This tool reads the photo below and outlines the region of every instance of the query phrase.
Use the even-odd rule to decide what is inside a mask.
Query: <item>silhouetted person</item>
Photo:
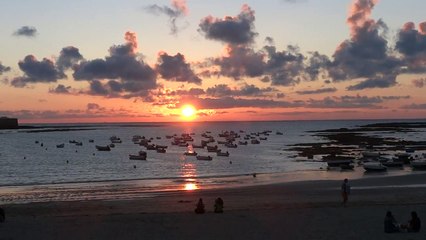
[[[214,208],[214,212],[217,213],[223,213],[224,202],[223,201],[219,196],[215,201]]]
[[[4,222],[5,220],[5,213],[4,209],[0,207],[0,222]]]
[[[384,219],[384,232],[386,233],[390,233],[399,232],[400,228],[399,230],[398,224],[395,219],[391,212],[389,211],[388,210]]]
[[[420,219],[418,217],[416,212],[414,211],[412,211],[411,214],[411,218],[408,224],[407,230],[410,232],[418,232],[420,231],[421,223]]]
[[[350,186],[348,182],[348,179],[344,179],[344,180],[341,186],[341,192],[343,201],[342,202],[343,206],[346,206],[347,200],[348,202],[348,197],[350,193]]]
[[[196,206],[195,213],[200,214],[206,213],[205,212],[205,208],[202,198],[200,198]]]

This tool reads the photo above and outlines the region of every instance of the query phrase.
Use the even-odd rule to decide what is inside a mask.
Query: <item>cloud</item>
[[[412,81],[413,85],[418,88],[424,88],[422,87],[426,86],[426,78],[422,78],[420,79],[416,79]]]
[[[243,108],[282,108],[299,107],[303,105],[298,102],[293,102],[279,101],[263,99],[246,99],[230,97],[223,97],[221,98],[198,98],[182,99],[180,103],[190,102],[197,106],[198,109],[220,109]],[[179,104],[175,107],[177,108],[181,107]]]
[[[48,92],[50,93],[59,94],[71,94],[71,90],[72,90],[71,86],[67,86],[60,84],[55,88],[50,88]]]
[[[380,97],[370,97],[357,95],[355,96],[349,96],[345,96],[337,97],[326,97],[323,99],[310,99],[307,103],[306,107],[313,108],[367,108],[378,109],[383,108],[376,104],[381,104],[384,100]]]
[[[156,65],[156,69],[161,76],[163,78],[170,81],[183,82],[193,83],[197,84],[201,84],[202,80],[194,73],[190,66],[190,64],[186,63],[184,55],[178,53],[173,56],[171,56],[164,52],[161,52],[158,57],[158,64]]]
[[[357,84],[353,85],[347,87],[347,90],[351,91],[367,89],[368,88],[388,88],[396,85],[397,83],[396,79],[396,75],[388,75],[390,76],[386,76],[368,79],[361,82]]]
[[[57,67],[62,71],[63,71],[72,67],[77,64],[82,60],[83,60],[83,56],[80,53],[78,48],[71,46],[67,46],[69,47],[64,47],[61,51],[59,56],[56,62]]]
[[[225,84],[219,84],[209,88],[206,90],[206,94],[210,96],[216,97],[237,96],[241,97],[242,96],[248,97],[259,96],[266,96],[270,93],[277,91],[276,89],[270,87],[266,88],[260,88],[252,84],[251,85],[245,84],[244,86],[239,89],[232,89]]]
[[[171,3],[172,7],[164,6],[159,6],[156,4],[147,7],[146,10],[152,13],[157,14],[162,14],[166,15],[169,19],[170,30],[171,34],[176,35],[179,31],[179,29],[176,23],[178,19],[183,17],[187,15],[188,13],[188,8],[185,0],[172,0]]]
[[[37,34],[37,29],[35,27],[31,26],[23,26],[17,30],[12,34],[15,36],[33,37],[35,37]]]
[[[387,28],[386,24],[380,20],[376,21],[370,18],[372,9],[378,1],[376,0],[354,0],[351,11],[348,17],[347,22],[351,31],[351,38],[341,43],[333,55],[334,59],[330,64],[328,68],[328,72],[333,81],[340,81],[349,80],[357,78],[371,78],[376,79],[380,76],[388,76],[397,73],[401,65],[401,61],[393,56],[389,55],[390,50],[385,35]],[[392,86],[395,84],[390,84],[387,86]]]
[[[316,94],[329,93],[336,92],[337,90],[337,89],[333,87],[331,88],[322,88],[314,90],[310,90],[296,91],[297,94],[303,95]]]
[[[24,76],[14,78],[11,82],[12,85],[16,87],[24,87],[30,83],[46,83],[55,82],[60,79],[66,78],[66,75],[61,71],[57,69],[53,61],[49,59],[45,58],[39,62],[33,55],[27,55],[24,59],[18,63],[19,68],[24,72]]]
[[[199,25],[199,32],[203,33],[205,37],[209,39],[221,41],[230,44],[249,44],[254,42],[254,38],[258,35],[254,30],[254,21],[255,19],[254,12],[247,4],[243,5],[240,13],[236,17],[227,16],[222,19],[209,16],[202,19]]]
[[[403,106],[402,109],[406,109],[419,110],[426,110],[426,104],[417,104],[413,103],[413,104]]]
[[[265,65],[264,58],[264,54],[260,52],[256,52],[252,49],[244,46],[229,45],[225,48],[227,52],[225,56],[219,57],[211,60],[212,63],[220,67],[219,75],[230,77],[236,80],[238,80],[245,76],[252,77],[256,77],[264,75]]]
[[[11,70],[11,68],[7,66],[4,66],[0,61],[0,75],[2,75],[2,74]]]
[[[137,44],[135,44],[136,40],[134,34],[130,35],[128,31],[125,37],[127,44],[112,46],[109,50],[109,56],[105,57],[105,59],[96,59],[87,61],[83,61],[73,67],[74,71],[73,76],[75,80],[86,80],[90,82],[91,88],[90,94],[110,96],[129,96],[133,94],[137,95],[141,92],[145,92],[148,90],[157,88],[156,77],[156,72],[148,65],[144,63],[142,59],[139,59],[136,53]],[[106,80],[106,79],[110,80],[106,83],[102,83],[101,80]]]
[[[405,60],[406,72],[413,73],[426,73],[426,21],[419,24],[418,31],[416,28],[414,23],[408,21],[398,33],[397,40],[395,48],[398,52],[402,54]]]

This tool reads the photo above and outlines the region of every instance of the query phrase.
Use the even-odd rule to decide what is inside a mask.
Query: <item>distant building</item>
[[[16,118],[0,117],[0,129],[14,129],[18,128],[18,119]]]

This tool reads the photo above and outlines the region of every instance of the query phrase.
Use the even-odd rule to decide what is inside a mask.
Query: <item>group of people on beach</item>
[[[411,212],[411,218],[408,222],[407,224],[399,224],[394,217],[391,211],[387,211],[384,221],[384,231],[385,233],[406,232],[420,232],[421,222],[416,212],[414,211]]]
[[[214,209],[214,213],[223,213],[224,203],[223,199],[219,197],[215,200]],[[205,206],[203,202],[202,198],[200,198],[196,206],[195,213],[200,214],[206,213],[205,212]]]

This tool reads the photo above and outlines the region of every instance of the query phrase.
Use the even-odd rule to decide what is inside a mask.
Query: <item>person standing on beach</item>
[[[344,180],[341,187],[341,192],[343,200],[342,202],[343,206],[346,206],[348,200],[348,196],[350,193],[350,186],[348,182],[348,179],[344,179]]]

